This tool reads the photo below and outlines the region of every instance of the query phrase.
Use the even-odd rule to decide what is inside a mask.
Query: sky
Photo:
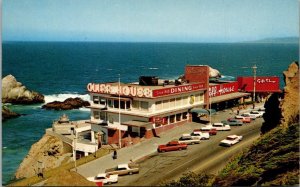
[[[124,42],[227,42],[250,41],[266,38],[281,37],[299,36],[299,4],[298,0],[2,0],[2,40],[7,41],[101,41]]]

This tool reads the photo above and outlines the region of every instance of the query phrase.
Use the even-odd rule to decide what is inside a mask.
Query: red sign
[[[258,92],[280,92],[280,87],[279,83],[280,81],[279,77],[275,76],[268,76],[270,77],[264,76],[259,76],[261,77],[256,77],[255,86],[255,91]],[[239,77],[237,78],[238,84],[238,88],[243,91],[252,92],[254,91],[254,77]]]
[[[209,88],[209,97],[213,97],[218,96],[229,94],[235,92],[239,91],[238,90],[238,82],[229,82],[231,83],[226,83],[214,85],[210,85]]]
[[[167,122],[166,118],[160,117],[153,117],[149,120],[152,122],[158,125],[165,124],[167,124]]]
[[[169,95],[175,94],[184,93],[197,90],[205,90],[205,84],[203,83],[198,83],[196,84],[186,85],[170,87],[168,88],[157,89],[152,91],[152,95],[153,97],[157,97]]]

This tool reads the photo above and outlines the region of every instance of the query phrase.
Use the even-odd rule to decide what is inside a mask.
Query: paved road
[[[149,186],[156,185],[165,180],[178,179],[184,172],[191,171],[198,173],[203,172],[216,174],[226,163],[231,157],[246,147],[250,145],[253,141],[259,137],[261,124],[263,120],[260,118],[249,124],[246,124],[241,127],[232,127],[232,131],[220,132],[219,131],[217,136],[211,136],[210,140],[203,141],[198,145],[192,145],[186,150],[156,154],[150,158],[140,163],[140,173],[135,175],[119,177],[119,182],[114,185],[123,186]],[[231,147],[222,147],[218,145],[220,141],[230,134],[244,135],[243,141],[238,144]]]

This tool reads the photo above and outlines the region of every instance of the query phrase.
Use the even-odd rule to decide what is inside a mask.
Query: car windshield
[[[235,140],[237,138],[235,137],[227,137],[226,140]]]

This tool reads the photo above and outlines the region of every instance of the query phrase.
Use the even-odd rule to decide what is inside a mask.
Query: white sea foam
[[[80,111],[88,112],[92,111],[88,108],[79,108]]]
[[[160,69],[155,67],[149,67],[151,68],[147,68],[150,69],[155,70]]]
[[[57,94],[49,95],[45,95],[45,103],[47,103],[55,101],[59,101],[61,102],[67,99],[68,98],[74,98],[78,97],[86,101],[90,101],[90,96],[88,94],[80,95],[82,94],[72,93],[69,93],[65,94]]]

